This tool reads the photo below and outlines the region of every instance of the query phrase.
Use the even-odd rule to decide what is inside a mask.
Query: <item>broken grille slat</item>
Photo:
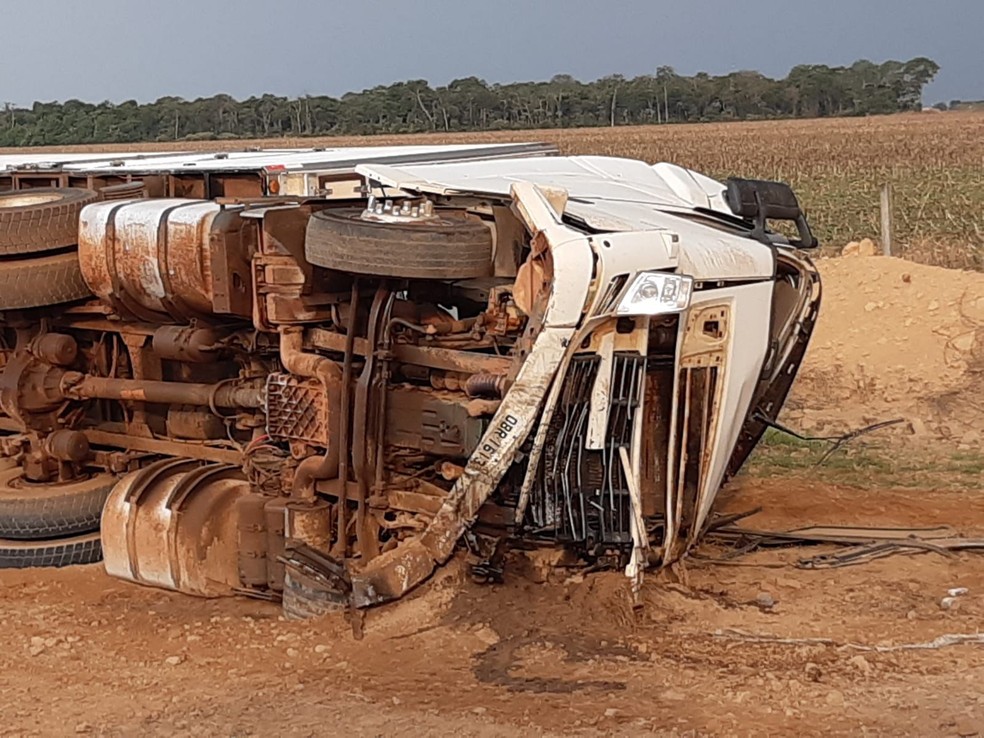
[[[594,355],[576,357],[572,360],[557,409],[554,414],[528,512],[528,525],[540,534],[557,541],[579,543],[586,545],[631,545],[630,512],[628,485],[619,458],[619,447],[631,448],[635,416],[641,401],[646,358],[637,354],[616,354],[612,365],[611,390],[605,448],[598,450],[589,448],[587,440],[593,388],[602,364],[599,357]]]
[[[706,459],[710,449],[711,433],[718,388],[718,367],[694,367],[682,369],[679,376],[680,391],[681,395],[678,407],[677,437],[673,446],[673,457],[676,473],[676,517],[680,524],[680,540],[687,540],[696,514],[697,503],[707,470]]]

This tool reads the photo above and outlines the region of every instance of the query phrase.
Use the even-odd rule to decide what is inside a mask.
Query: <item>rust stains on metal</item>
[[[17,351],[7,361],[0,373],[0,410],[18,423],[21,430],[32,429],[40,431],[52,431],[57,425],[57,417],[64,400],[59,388],[59,382],[65,370],[39,359],[27,351]]]
[[[240,451],[202,443],[138,437],[131,434],[98,428],[84,428],[83,430],[91,445],[130,449],[136,451],[167,456],[238,465],[242,463],[242,455]]]
[[[152,349],[162,359],[195,363],[206,363],[216,360],[221,338],[221,332],[213,327],[193,326],[162,326],[154,332],[152,340]]]
[[[75,372],[68,372],[61,378],[60,387],[64,397],[75,399],[105,399],[138,401],[151,403],[196,405],[210,407],[243,408],[263,408],[265,391],[259,386],[241,386],[229,383],[219,383],[214,385],[164,381],[134,380],[83,375]]]
[[[126,477],[114,487],[103,512],[102,540],[106,570],[110,574],[135,582],[208,597],[232,594],[240,588],[237,501],[249,493],[249,485],[237,467],[225,465],[204,465],[188,459],[170,459],[155,463]]]
[[[317,379],[302,379],[288,373],[274,373],[267,378],[267,434],[275,439],[302,441],[321,447],[337,446],[337,440],[331,438],[330,427],[332,413],[329,407],[329,396],[322,384]],[[333,409],[337,424],[338,406]]]
[[[286,539],[300,542],[319,550],[328,551],[331,543],[331,523],[330,506],[326,501],[316,499],[309,501],[292,501],[287,503],[285,521],[285,535]]]
[[[35,342],[34,353],[41,359],[57,366],[69,366],[74,362],[78,354],[78,344],[75,338],[69,335],[56,333],[45,333]]]
[[[280,337],[280,357],[285,368],[299,376],[315,380],[320,383],[329,408],[327,412],[330,417],[338,418],[340,414],[339,408],[341,403],[343,370],[338,364],[320,355],[305,353],[303,349],[303,329],[292,327],[282,329]],[[315,494],[315,483],[319,480],[331,478],[338,473],[340,453],[339,445],[329,438],[325,444],[326,450],[322,457],[311,457],[302,462],[295,473],[292,495],[304,499],[312,499]]]
[[[568,329],[546,329],[541,333],[531,354],[523,365],[512,388],[499,407],[475,454],[471,458],[435,518],[419,538],[401,543],[397,548],[374,559],[364,568],[352,574],[353,600],[357,606],[363,607],[400,597],[430,575],[436,566],[449,558],[459,537],[476,518],[479,510],[511,464],[516,451],[527,437],[572,331]]]
[[[80,223],[79,255],[83,276],[93,293],[125,315],[159,322],[162,318],[179,320],[212,313],[215,301],[212,264],[213,242],[220,238],[212,230],[221,206],[214,203],[193,200],[155,199],[96,203],[83,210]],[[242,229],[238,219],[231,222],[227,218],[222,221],[226,229]],[[230,302],[228,279],[223,285],[224,302]]]
[[[91,450],[88,438],[83,432],[73,430],[62,429],[52,432],[45,440],[45,450],[52,456],[60,460],[68,462],[81,462],[89,457]]]
[[[508,377],[504,374],[495,374],[485,372],[473,375],[466,380],[464,388],[466,393],[469,397],[483,397],[500,398],[504,396],[508,388]]]

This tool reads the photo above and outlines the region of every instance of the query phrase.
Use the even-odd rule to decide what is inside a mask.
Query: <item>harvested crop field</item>
[[[259,601],[196,599],[110,580],[98,567],[0,574],[0,701],[4,709],[0,735],[431,735],[651,734],[664,735],[860,734],[972,736],[984,732],[984,648],[976,638],[984,612],[984,558],[974,553],[897,555],[830,571],[797,568],[797,560],[831,550],[825,547],[760,550],[721,563],[727,549],[707,543],[684,567],[647,580],[641,609],[632,609],[621,574],[585,575],[516,565],[502,586],[475,586],[454,562],[409,599],[368,613],[364,639],[357,642],[343,616],[330,617],[314,626],[282,621],[276,605]],[[825,444],[770,437],[747,472],[724,493],[724,511],[762,510],[742,524],[775,531],[808,525],[951,526],[962,534],[984,536],[984,507],[980,504],[982,461],[979,412],[979,298],[984,292],[984,277],[880,257],[822,260],[826,307],[785,422],[832,436],[875,421],[899,417],[904,423],[858,438],[817,467]],[[949,589],[967,589],[944,606]]]
[[[984,114],[977,112],[947,112],[871,117],[554,130],[506,131],[471,134],[429,134],[391,136],[284,139],[257,141],[183,141],[133,146],[134,150],[234,149],[256,144],[271,147],[369,145],[537,140],[556,144],[564,154],[595,154],[674,162],[720,178],[739,176],[785,180],[794,186],[820,239],[832,252],[861,237],[877,238],[879,231],[879,191],[888,182],[894,188],[896,241],[900,255],[929,264],[984,269]],[[79,148],[92,151],[120,149],[109,145]]]

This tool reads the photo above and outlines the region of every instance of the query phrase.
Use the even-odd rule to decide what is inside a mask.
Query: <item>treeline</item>
[[[796,65],[784,79],[772,79],[752,70],[719,76],[678,74],[670,67],[659,67],[654,74],[630,78],[614,75],[583,83],[568,75],[559,75],[546,82],[491,84],[471,76],[434,89],[424,80],[407,81],[334,98],[325,96],[281,97],[268,94],[239,101],[225,94],[190,101],[170,96],[143,105],[134,101],[92,104],[76,100],[34,104],[28,109],[5,103],[0,118],[0,146],[140,142],[300,136],[571,127],[799,117],[852,116],[913,110],[921,106],[923,88],[940,69],[935,62],[922,56],[905,62],[889,61],[878,64],[863,59],[847,67]]]

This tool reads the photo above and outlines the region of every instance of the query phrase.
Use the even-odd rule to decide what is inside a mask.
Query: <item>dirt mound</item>
[[[791,396],[785,419],[807,428],[841,430],[868,422],[899,417],[909,421],[905,431],[917,437],[945,439],[967,447],[979,446],[984,434],[984,317],[984,274],[926,266],[890,257],[857,257],[821,260],[818,265],[823,276],[824,292],[819,322],[798,381]]]

